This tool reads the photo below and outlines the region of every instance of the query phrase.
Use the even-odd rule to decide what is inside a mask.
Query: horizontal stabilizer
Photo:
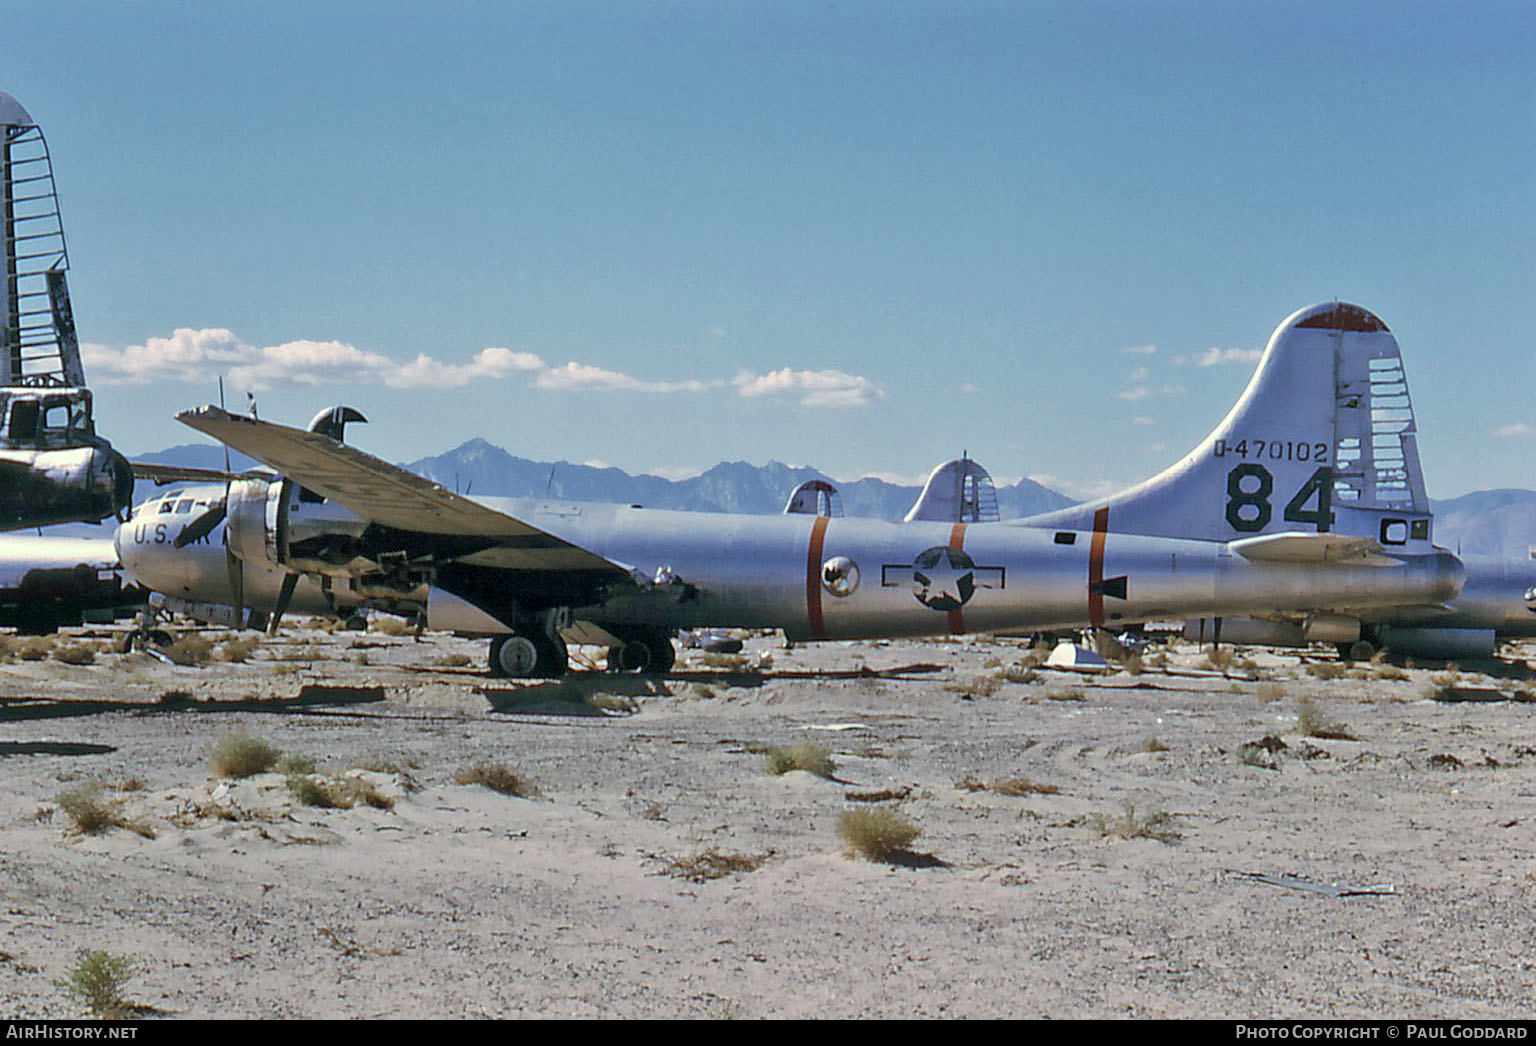
[[[1400,561],[1382,554],[1384,548],[1376,539],[1325,533],[1283,532],[1229,542],[1227,548],[1253,562],[1268,563],[1292,563],[1391,566],[1400,565]]]

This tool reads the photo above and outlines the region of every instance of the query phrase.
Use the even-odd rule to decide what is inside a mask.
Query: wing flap
[[[1348,565],[1397,566],[1399,561],[1383,554],[1384,548],[1376,539],[1323,533],[1285,532],[1231,541],[1226,547],[1254,563],[1295,563]]]
[[[373,523],[408,532],[493,539],[496,546],[473,555],[476,566],[559,572],[593,571],[629,577],[628,568],[506,514],[452,492],[438,484],[322,434],[315,433],[229,413],[215,406],[180,413],[177,420],[242,452],[313,491],[344,506]]]

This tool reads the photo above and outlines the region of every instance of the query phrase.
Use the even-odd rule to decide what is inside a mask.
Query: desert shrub
[[[243,638],[231,638],[218,647],[215,656],[220,661],[232,663],[245,663],[260,645],[262,640],[257,636]]]
[[[479,763],[456,774],[453,780],[455,784],[466,785],[482,785],[502,794],[526,799],[534,793],[533,785],[522,776],[500,764]]]
[[[287,775],[304,774],[311,774],[316,772],[316,762],[312,757],[299,753],[284,753],[275,763],[272,768],[277,772]]]
[[[1142,747],[1142,751],[1147,753],[1166,752],[1171,750],[1169,746],[1161,741],[1156,736],[1149,736],[1143,740]]]
[[[1235,655],[1232,648],[1212,647],[1205,658],[1201,665],[1204,669],[1225,672],[1231,668],[1235,660]]]
[[[53,652],[53,657],[63,663],[76,666],[82,666],[94,664],[96,660],[97,649],[94,645],[84,642],[57,647]]]
[[[77,785],[60,793],[55,801],[70,819],[76,829],[83,834],[97,834],[118,824],[120,819],[115,806],[104,798],[101,784],[93,781]]]
[[[45,660],[53,649],[54,641],[52,637],[44,636],[33,636],[22,641],[16,651],[16,656],[19,660],[33,662]]]
[[[978,675],[965,680],[959,680],[945,685],[945,690],[963,695],[967,697],[982,697],[994,695],[1001,686],[1002,681],[998,676]]]
[[[1060,788],[1054,785],[1039,783],[1023,777],[1016,777],[995,781],[988,783],[987,788],[999,794],[1011,796],[1021,796],[1031,794],[1056,795],[1060,793]]]
[[[1339,661],[1310,662],[1305,668],[1308,673],[1321,680],[1331,680],[1341,678],[1346,675],[1349,670],[1349,666]]]
[[[1019,684],[1031,684],[1039,681],[1040,676],[1030,664],[1021,663],[1014,665],[1004,666],[997,673],[997,678],[1007,682]]]
[[[1094,814],[1089,817],[1088,824],[1103,838],[1131,839],[1136,838],[1150,838],[1165,842],[1171,842],[1181,838],[1181,834],[1174,828],[1171,815],[1161,811],[1138,813],[1134,803],[1128,800],[1124,804],[1124,814],[1118,818],[1110,815]]]
[[[271,770],[278,762],[281,752],[263,739],[253,737],[243,731],[223,737],[216,743],[210,755],[212,767],[218,776],[241,778]]]
[[[211,658],[213,644],[202,636],[193,633],[182,636],[164,649],[165,655],[178,665],[191,667],[206,664]]]
[[[802,740],[788,746],[771,748],[766,755],[766,769],[770,774],[779,775],[796,770],[803,770],[822,777],[830,778],[836,769],[829,746]]]
[[[666,857],[666,874],[696,883],[701,883],[738,873],[746,873],[754,871],[766,861],[768,855],[757,855],[726,853],[714,850],[710,850],[690,857]]]
[[[1329,720],[1320,705],[1310,699],[1298,700],[1298,729],[1304,736],[1337,740],[1357,740],[1344,723]]]
[[[1080,687],[1066,687],[1047,690],[1044,695],[1045,700],[1079,702],[1086,700],[1085,691]]]
[[[52,983],[100,1019],[117,1019],[134,1015],[136,1007],[122,996],[123,990],[136,971],[135,963],[128,957],[109,953],[103,950],[82,950],[77,953],[76,961],[63,977]]]
[[[388,636],[403,636],[411,634],[414,626],[403,618],[397,616],[381,614],[374,617],[370,622],[369,629]]]
[[[906,853],[920,833],[920,829],[912,822],[888,807],[872,807],[849,810],[840,817],[837,828],[838,834],[853,854],[875,861],[889,861]]]

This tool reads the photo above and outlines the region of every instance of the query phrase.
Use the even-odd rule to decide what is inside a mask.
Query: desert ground
[[[740,656],[685,652],[664,681],[583,671],[559,683],[490,679],[482,641],[331,630],[301,622],[250,649],[224,632],[201,632],[181,665],[114,650],[122,629],[74,629],[46,644],[9,639],[0,655],[0,1016],[83,1017],[86,1005],[59,986],[86,949],[130,958],[135,970],[120,994],[139,1014],[163,1018],[406,1017],[951,1017],[1488,1018],[1529,1016],[1536,979],[1536,741],[1530,647],[1495,667],[1344,665],[1331,651],[1202,650],[1187,641],[1149,648],[1139,664],[1092,676],[1040,667],[1026,641],[988,638],[784,646],[773,636],[751,636]],[[891,809],[921,833],[880,860],[856,855],[838,832],[846,811]],[[284,768],[239,779],[215,772],[214,751],[237,735],[281,749]],[[524,782],[524,798],[456,779],[478,765]],[[771,774],[777,746],[832,764]],[[83,832],[74,812],[91,796],[106,825]],[[339,806],[306,805],[304,780]]]

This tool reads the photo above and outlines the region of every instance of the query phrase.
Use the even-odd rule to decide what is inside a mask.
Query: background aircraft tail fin
[[[1430,550],[1431,520],[1416,444],[1416,425],[1396,338],[1378,317],[1358,306],[1333,301],[1298,311],[1276,328],[1246,390],[1215,430],[1179,463],[1135,487],[1098,501],[1029,518],[1030,525],[1210,540],[1232,540],[1285,530],[1374,538],[1390,551],[1419,554]],[[1095,526],[1097,513],[1108,512]]]

